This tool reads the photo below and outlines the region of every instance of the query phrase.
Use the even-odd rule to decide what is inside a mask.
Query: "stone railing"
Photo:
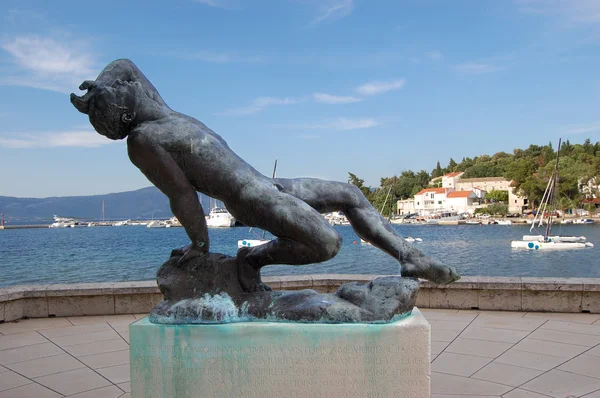
[[[584,278],[537,278],[472,276],[463,278],[457,282],[446,286],[438,286],[422,280],[417,302],[417,307],[426,308],[469,309],[537,312],[583,312],[600,313],[600,279]],[[98,283],[55,285],[28,285],[0,289],[0,322],[28,318],[92,315],[147,313],[163,299],[155,281]],[[272,288],[290,290],[313,289],[320,292],[335,292],[342,283],[353,282],[368,282],[378,276],[374,275],[319,274],[315,275],[273,276],[263,278]]]

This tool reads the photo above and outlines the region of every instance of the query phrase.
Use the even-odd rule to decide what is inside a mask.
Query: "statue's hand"
[[[182,249],[184,255],[178,259],[177,266],[179,267],[183,266],[187,261],[200,257],[205,256],[208,252],[201,245],[195,244],[190,244]]]

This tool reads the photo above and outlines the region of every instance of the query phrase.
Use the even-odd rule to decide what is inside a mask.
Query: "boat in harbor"
[[[463,215],[455,211],[439,211],[424,217],[425,224],[437,224],[454,221],[458,221],[464,219]]]
[[[593,220],[589,218],[581,218],[583,219],[578,219],[573,221],[573,224],[594,224],[594,220]]]
[[[76,219],[70,218],[60,217],[56,215],[53,216],[54,220],[54,223],[50,224],[48,228],[74,228],[76,223]]]
[[[563,250],[578,249],[594,247],[591,242],[587,242],[585,237],[581,236],[567,236],[553,235],[552,230],[555,214],[554,210],[556,201],[558,176],[558,170],[561,142],[559,139],[555,168],[550,178],[545,191],[539,208],[531,225],[530,232],[534,231],[536,227],[541,227],[543,222],[545,226],[543,233],[532,235],[524,235],[521,241],[511,241],[511,247],[515,249],[540,250]]]
[[[172,226],[161,220],[154,220],[152,221],[146,225],[148,229],[149,228],[169,228]]]
[[[403,237],[405,241],[409,243],[421,242],[424,240],[421,238],[414,238],[409,236],[407,237]],[[361,238],[360,240],[362,244],[366,244],[371,245],[371,243]]]

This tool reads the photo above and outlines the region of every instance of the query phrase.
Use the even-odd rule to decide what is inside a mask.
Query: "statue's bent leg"
[[[260,220],[255,225],[269,231],[278,238],[259,246],[239,249],[237,257],[240,284],[245,291],[270,290],[267,286],[263,284],[260,278],[260,269],[266,265],[277,264],[300,265],[323,262],[332,258],[339,252],[342,242],[340,234],[314,209],[307,204],[290,195],[283,193],[269,191],[269,197],[260,202],[261,213]]]
[[[313,179],[299,178],[301,179],[277,179],[276,182],[283,187],[283,192],[298,197],[320,212],[341,211],[345,214],[355,231],[360,237],[392,256],[402,264],[402,275],[426,279],[439,284],[444,284],[452,282],[460,278],[454,267],[447,266],[425,255],[420,251],[406,242],[367,200],[358,187],[351,184]]]

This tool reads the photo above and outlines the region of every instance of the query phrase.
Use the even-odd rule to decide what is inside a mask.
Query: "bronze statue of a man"
[[[245,291],[271,290],[260,279],[260,268],[272,264],[300,265],[326,261],[337,254],[341,246],[341,237],[320,213],[342,210],[360,237],[392,256],[402,265],[402,276],[423,278],[439,284],[449,283],[459,279],[456,270],[428,257],[405,242],[354,185],[309,178],[288,179],[267,177],[260,173],[233,152],[222,138],[198,120],[175,111],[168,107],[152,84],[130,60],[121,59],[110,63],[94,81],[85,81],[79,88],[88,92],[82,96],[71,94],[71,102],[79,111],[88,115],[91,123],[98,133],[114,140],[127,138],[129,158],[155,186],[169,198],[172,211],[185,229],[191,243],[182,250],[181,264],[188,260],[209,253],[209,238],[203,210],[198,200],[197,191],[222,201],[233,216],[246,225],[267,230],[278,238],[260,246],[240,249],[237,256],[240,284]]]

